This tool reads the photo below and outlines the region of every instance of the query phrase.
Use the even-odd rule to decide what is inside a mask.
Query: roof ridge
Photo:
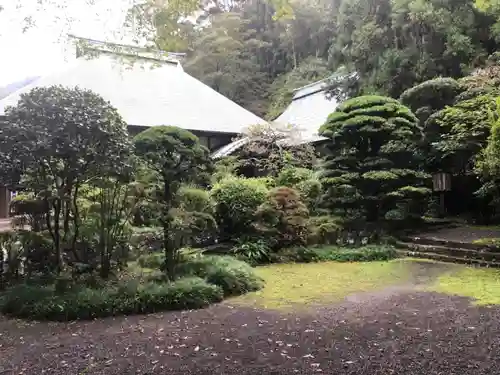
[[[86,53],[79,54],[78,50],[102,52],[131,57],[137,57],[142,59],[162,61],[172,62],[175,61],[180,64],[180,59],[186,56],[186,53],[170,52],[163,50],[140,46],[125,44],[75,36],[72,34],[68,34],[68,37],[78,40],[80,44],[77,48],[77,58]]]

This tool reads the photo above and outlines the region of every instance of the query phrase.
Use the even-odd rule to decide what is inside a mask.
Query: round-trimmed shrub
[[[210,283],[221,287],[225,296],[231,296],[240,295],[249,292],[259,290],[262,286],[262,279],[257,276],[251,266],[244,262],[229,256],[202,256],[179,265],[178,270],[179,274],[190,276],[196,276],[204,278]]]
[[[215,202],[215,216],[222,239],[236,239],[253,232],[253,224],[255,221],[255,213],[257,209],[264,201],[268,192],[266,185],[262,179],[242,178],[230,178],[217,183],[213,188],[211,194]]]
[[[221,288],[196,277],[190,277],[167,283],[148,282],[142,283],[136,280],[107,285],[99,290],[85,287],[76,287],[64,293],[56,293],[53,286],[26,285],[26,284],[18,285],[7,290],[0,296],[0,311],[7,315],[31,319],[64,321],[82,319],[91,319],[109,316],[148,313],[169,310],[202,308],[223,299],[223,292]]]

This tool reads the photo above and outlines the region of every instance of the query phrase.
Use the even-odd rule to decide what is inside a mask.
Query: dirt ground
[[[419,291],[418,286],[434,277],[446,266],[416,264],[414,285],[391,286],[384,290],[348,296],[345,301],[336,304],[311,308],[307,311],[283,313],[238,306],[231,302],[222,304],[203,310],[106,319],[91,322],[59,323],[30,323],[0,318],[0,374],[69,374],[74,375],[93,374],[180,374],[262,375],[269,374],[346,374],[367,375],[390,374],[463,375],[500,374],[500,308],[477,307],[464,298]]]

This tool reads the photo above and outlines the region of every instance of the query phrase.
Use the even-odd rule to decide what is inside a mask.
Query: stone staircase
[[[400,255],[455,263],[469,264],[484,267],[500,267],[500,249],[473,244],[473,243],[449,241],[435,238],[422,238],[414,236],[408,236],[402,238],[395,243],[397,251]]]

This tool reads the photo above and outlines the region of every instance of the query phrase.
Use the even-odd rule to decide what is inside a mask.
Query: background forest
[[[385,0],[369,1],[353,0],[313,1],[295,0],[289,4],[290,9],[276,18],[276,10],[282,3],[261,0],[213,4],[194,22],[184,22],[178,29],[176,12],[159,12],[154,22],[157,31],[156,46],[166,50],[188,53],[184,66],[187,71],[213,88],[258,115],[273,118],[285,108],[291,98],[290,90],[339,72],[356,71],[360,79],[347,85],[350,96],[374,93],[398,98],[405,90],[423,81],[440,76],[458,78],[468,75],[476,68],[486,64],[490,55],[496,51],[500,28],[497,23],[498,10],[495,4],[482,2],[477,4],[470,0],[449,0],[435,1],[413,0]]]

